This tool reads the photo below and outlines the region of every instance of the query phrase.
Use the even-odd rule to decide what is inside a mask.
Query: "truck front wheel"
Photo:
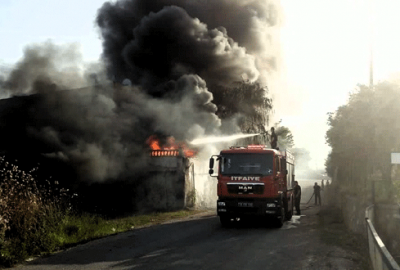
[[[281,204],[280,209],[280,216],[278,216],[275,222],[275,224],[277,228],[281,228],[283,226],[285,219],[285,209]]]
[[[231,217],[227,216],[220,216],[220,222],[223,228],[224,227],[228,227],[232,226],[232,222]]]

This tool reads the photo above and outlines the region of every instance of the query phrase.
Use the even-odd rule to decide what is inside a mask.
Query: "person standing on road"
[[[277,149],[277,143],[278,139],[276,134],[275,131],[274,127],[271,127],[271,134],[270,138],[271,142],[270,140],[271,148],[273,149]]]
[[[321,206],[321,193],[320,195],[321,188],[317,183],[316,181],[314,187],[315,205],[317,205],[317,201],[319,206],[320,204]]]
[[[298,184],[298,181],[293,182],[295,183],[294,192],[295,199],[295,203],[296,215],[300,215],[301,213],[300,209],[301,193],[301,188]]]

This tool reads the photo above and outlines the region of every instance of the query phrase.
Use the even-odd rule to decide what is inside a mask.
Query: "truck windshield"
[[[223,154],[220,161],[220,171],[222,175],[272,175],[273,171],[273,154],[263,154],[245,153],[242,154]]]

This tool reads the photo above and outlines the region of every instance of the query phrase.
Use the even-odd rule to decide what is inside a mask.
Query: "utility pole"
[[[374,42],[371,41],[370,58],[370,75],[369,86],[370,90],[373,90],[373,47],[372,43]]]
[[[373,80],[373,58],[374,38],[374,20],[373,11],[374,9],[373,4],[373,0],[369,0],[369,10],[368,8],[369,14],[368,13],[369,19],[369,25],[370,45],[370,71],[369,86],[370,90],[373,90],[374,85]]]

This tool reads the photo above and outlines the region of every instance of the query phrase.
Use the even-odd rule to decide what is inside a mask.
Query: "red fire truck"
[[[275,223],[277,227],[281,227],[286,219],[290,220],[293,214],[294,200],[293,190],[295,173],[294,156],[288,151],[280,151],[268,148],[264,145],[249,145],[246,147],[230,147],[230,149],[221,151],[219,155],[213,155],[210,160],[210,167],[209,174],[218,178],[218,189],[217,212],[222,226],[229,226],[233,220],[251,216],[258,217],[271,218]],[[218,162],[218,174],[214,176],[214,164],[215,158]]]

